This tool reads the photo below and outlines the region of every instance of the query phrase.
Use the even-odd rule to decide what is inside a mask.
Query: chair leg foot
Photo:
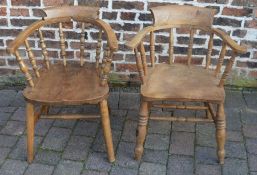
[[[138,124],[137,133],[136,144],[134,156],[135,160],[140,160],[142,156],[144,148],[144,142],[146,137],[147,129],[147,124],[149,115],[148,108],[148,103],[146,102],[141,102],[140,110],[140,114]]]
[[[102,123],[104,137],[107,149],[108,158],[111,163],[115,161],[115,158],[113,146],[112,136],[110,122],[109,113],[108,109],[107,100],[104,100],[100,102],[100,106]]]
[[[226,123],[224,109],[224,105],[223,103],[218,105],[218,109],[217,116],[215,122],[216,128],[216,132],[217,150],[217,154],[219,161],[220,164],[224,164],[225,154],[225,149],[226,131]]]
[[[34,105],[31,103],[27,102],[26,109],[26,117],[27,133],[27,157],[28,163],[32,163],[34,155],[34,129],[35,125],[34,120],[35,120],[34,115]]]

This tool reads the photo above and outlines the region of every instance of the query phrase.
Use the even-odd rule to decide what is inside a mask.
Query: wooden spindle
[[[65,45],[65,41],[63,31],[62,24],[60,21],[59,26],[59,30],[60,44],[61,51],[60,52],[61,57],[63,60],[64,66],[66,66],[66,58]]]
[[[145,50],[143,43],[142,41],[140,44],[140,53],[142,61],[144,73],[144,75],[147,75],[147,64]]]
[[[228,63],[227,64],[223,73],[221,79],[219,83],[219,87],[223,87],[226,79],[229,73],[230,72],[235,61],[236,54],[237,53],[233,52],[231,58],[230,58]]]
[[[25,75],[26,79],[31,87],[34,87],[34,83],[33,82],[32,77],[29,72],[28,69],[27,65],[25,64],[23,60],[19,54],[19,53],[17,50],[15,53],[16,59],[18,62],[20,69]]]
[[[27,51],[29,59],[32,65],[32,67],[35,73],[37,78],[40,77],[39,71],[37,70],[39,70],[36,64],[35,56],[34,55],[29,44],[28,40],[26,38],[25,43],[26,51]]]
[[[210,64],[211,60],[211,57],[213,45],[213,41],[214,33],[211,33],[210,36],[208,44],[208,49],[206,57],[206,67],[204,68],[209,69]]]
[[[173,63],[173,59],[174,47],[174,41],[173,28],[171,28],[170,31],[169,36],[170,34],[169,40],[170,38],[169,43],[169,64],[172,64]]]
[[[194,34],[195,30],[193,29],[191,29],[190,32],[189,44],[188,49],[188,65],[191,65],[192,55],[193,44]]]
[[[84,64],[85,50],[85,23],[82,23],[81,30],[80,46],[80,66],[83,66]]]
[[[43,58],[47,68],[48,70],[50,67],[49,58],[48,57],[48,53],[46,48],[46,44],[45,44],[43,35],[41,30],[39,28],[38,32],[39,32],[40,41],[40,45],[42,50]]]
[[[151,66],[154,67],[155,59],[155,43],[154,32],[152,32],[154,31],[150,32],[150,52]]]
[[[101,85],[106,85],[108,80],[108,75],[111,69],[112,57],[113,53],[111,52],[109,47],[106,47],[102,64],[102,76],[101,74],[102,78],[101,76],[102,82],[101,80]]]
[[[224,41],[222,44],[222,48],[220,53],[218,61],[215,72],[215,76],[219,76],[218,75],[220,72],[224,59],[226,53],[226,49],[227,45]]]
[[[142,63],[141,58],[138,52],[138,49],[136,48],[135,47],[134,51],[136,59],[137,68],[139,73],[140,79],[142,83],[143,85],[144,83],[144,72]]]
[[[99,63],[101,51],[102,43],[102,33],[103,33],[102,29],[100,29],[98,34],[98,38],[96,52],[96,68],[100,67],[99,66]]]

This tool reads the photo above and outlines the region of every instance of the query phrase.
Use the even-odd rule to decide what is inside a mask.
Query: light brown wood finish
[[[85,23],[80,24],[82,25],[81,27],[81,31],[80,46],[80,65],[82,66],[84,65],[84,61],[85,57],[84,59],[85,55]]]
[[[206,69],[210,69],[209,68],[211,61],[211,57],[213,45],[213,41],[214,33],[211,33],[210,36],[208,44],[208,49],[206,57]]]
[[[112,135],[111,131],[110,122],[109,114],[107,100],[104,100],[100,102],[100,107],[102,119],[102,124],[104,137],[107,149],[108,158],[110,162],[114,162],[115,160],[113,145],[112,139]]]
[[[147,63],[145,49],[143,43],[144,42],[141,42],[140,47],[140,53],[143,67],[144,75],[147,75]]]
[[[98,119],[99,115],[67,114],[49,114],[49,106],[72,105],[88,105],[86,104],[100,105],[102,124],[107,148],[108,158],[111,163],[115,160],[113,148],[107,99],[109,94],[109,88],[107,83],[108,77],[111,67],[113,53],[118,49],[118,43],[115,35],[110,26],[98,18],[97,13],[99,8],[89,7],[65,7],[50,8],[41,14],[45,14],[44,19],[37,21],[29,26],[17,36],[15,40],[11,42],[7,49],[10,53],[15,55],[21,70],[25,75],[29,85],[24,89],[23,94],[27,102],[27,147],[28,161],[30,164],[33,160],[34,144],[34,131],[36,123],[40,119],[61,119],[65,120],[88,119]],[[106,36],[107,40],[103,61],[104,63],[100,70],[97,69],[94,63],[90,63],[84,64],[85,54],[85,24],[88,23],[102,31],[100,37]],[[69,63],[65,61],[68,57],[65,50],[65,30],[62,23],[67,22],[74,22],[82,23],[80,38],[80,60]],[[47,47],[43,37],[44,33],[40,28],[53,24],[59,24],[60,50],[60,55],[63,60],[63,63],[56,61],[57,63],[50,66],[49,57],[47,51]],[[30,47],[28,38],[36,32],[38,33],[42,56],[44,60],[44,66],[37,65],[33,51]],[[28,67],[19,53],[19,48],[25,45],[35,76],[30,74]],[[40,105],[39,111],[35,111],[34,106],[36,104]],[[99,62],[101,53],[99,51]],[[74,31],[74,35],[78,34]]]
[[[99,63],[101,51],[102,43],[102,31],[100,28],[98,35],[97,47],[96,52],[96,68],[100,67],[99,66]]]
[[[150,51],[151,65],[153,67],[155,63],[155,39],[154,32],[150,32]]]
[[[27,132],[27,155],[28,155],[27,159],[29,163],[32,163],[34,155],[34,135],[35,123],[34,119],[35,121],[34,112],[34,106],[33,104],[28,102],[26,106],[26,112],[27,118],[26,116]]]
[[[28,40],[25,40],[25,46],[28,53],[28,56],[30,61],[32,65],[32,67],[35,73],[37,78],[41,77],[40,76],[37,65],[36,64],[35,57],[33,53],[29,44]]]
[[[41,30],[39,29],[38,29],[40,40],[40,46],[42,50],[42,54],[44,59],[44,61],[48,70],[50,67],[49,58],[48,57],[48,53],[46,49],[46,44],[45,44],[43,35]]]
[[[220,164],[224,164],[224,159],[225,153],[224,148],[226,131],[225,130],[225,119],[224,108],[225,92],[223,86],[228,75],[232,68],[237,53],[246,53],[246,48],[239,45],[235,42],[225,33],[217,29],[212,28],[212,23],[214,14],[214,10],[199,7],[171,5],[156,7],[150,9],[154,18],[154,24],[145,28],[139,32],[136,36],[126,43],[127,46],[134,50],[138,70],[141,80],[141,106],[140,110],[135,151],[135,157],[138,161],[142,156],[144,143],[147,130],[147,124],[148,118],[154,120],[188,122],[214,122],[216,126],[217,153]],[[189,37],[190,35],[188,50],[188,65],[175,64],[159,64],[152,67],[148,67],[147,74],[143,74],[142,62],[138,54],[138,48],[143,42],[145,37],[150,34],[150,59],[153,66],[154,63],[153,58],[155,58],[155,45],[154,32],[159,30],[166,29],[170,30],[174,28],[187,28],[190,30]],[[202,30],[211,35],[208,44],[208,48],[206,56],[206,67],[194,66],[190,66],[192,57],[193,40],[195,30]],[[151,107],[168,108],[195,110],[206,110],[206,116],[202,117],[184,117],[174,116],[170,117],[154,116],[148,117],[148,112]],[[218,64],[216,70],[210,70],[209,67],[210,66],[214,34],[222,39],[223,43]],[[216,75],[220,72],[227,48],[231,48],[233,53],[220,79]],[[192,102],[202,103],[204,106],[173,105],[171,104],[153,104],[160,101],[176,101],[185,103]],[[171,63],[173,52],[171,51],[173,40],[170,32],[169,51],[169,62]],[[218,105],[218,111],[214,112],[213,104]]]
[[[225,42],[223,42],[222,45],[222,47],[218,61],[215,72],[215,76],[218,76],[219,72],[220,74],[221,69],[224,59],[226,52],[226,48],[227,46]]]
[[[188,63],[186,64],[191,65],[192,55],[193,44],[194,34],[195,30],[191,28],[190,33],[189,43],[188,48]]]
[[[172,64],[173,63],[173,59],[174,47],[174,41],[173,28],[170,29],[169,38],[169,64]]]

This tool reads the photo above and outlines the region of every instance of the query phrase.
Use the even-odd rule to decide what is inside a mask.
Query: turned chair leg
[[[140,160],[142,156],[144,148],[144,142],[146,137],[147,129],[147,124],[149,116],[149,107],[148,102],[141,101],[140,111],[137,132],[136,145],[135,150],[134,157],[136,160]]]
[[[34,105],[31,103],[27,102],[26,107],[26,117],[27,133],[27,157],[28,163],[32,163],[34,155],[34,130],[35,126],[34,119],[35,121],[34,110]]]
[[[107,151],[109,162],[114,162],[115,160],[113,145],[111,129],[110,122],[109,113],[108,109],[107,100],[104,100],[100,102],[100,106],[102,123],[103,130],[105,142],[106,143]]]
[[[225,152],[225,148],[226,132],[226,122],[224,110],[224,104],[222,103],[218,105],[218,109],[217,114],[215,121],[216,128],[216,132],[217,150],[217,154],[219,161],[220,164],[224,164]]]

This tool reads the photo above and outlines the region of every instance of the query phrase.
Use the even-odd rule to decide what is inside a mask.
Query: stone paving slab
[[[206,124],[182,123],[151,121],[149,123],[144,153],[141,161],[134,161],[133,154],[135,145],[136,131],[140,98],[138,91],[127,91],[118,90],[110,93],[109,104],[111,116],[111,125],[116,156],[116,162],[112,164],[108,163],[105,145],[102,133],[101,125],[100,121],[83,121],[39,120],[35,130],[35,158],[32,164],[28,165],[26,161],[26,141],[25,118],[25,102],[22,96],[22,92],[13,90],[0,90],[0,175],[35,175],[39,174],[50,175],[157,175],[239,175],[257,175],[257,91],[235,91],[227,90],[225,104],[225,108],[227,119],[227,136],[225,165],[221,166],[217,163],[215,133],[215,128],[213,124]],[[71,107],[72,106],[51,108],[51,113],[80,112],[99,113],[99,107],[92,105],[87,106]],[[153,109],[150,115],[162,115],[193,116],[203,115],[203,112],[195,111],[181,111]]]

